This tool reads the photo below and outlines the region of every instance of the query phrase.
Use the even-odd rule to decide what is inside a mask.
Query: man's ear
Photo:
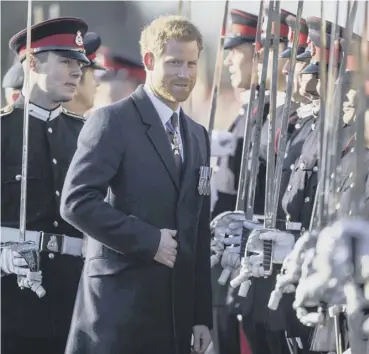
[[[143,62],[145,66],[146,69],[147,67],[147,70],[152,71],[154,68],[154,61],[155,63],[154,55],[150,52],[146,52],[148,53],[145,53],[143,58]]]

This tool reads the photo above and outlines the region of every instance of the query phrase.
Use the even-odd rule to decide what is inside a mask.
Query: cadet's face
[[[199,53],[198,45],[196,41],[186,42],[183,41],[169,40],[165,46],[164,52],[161,56],[155,57],[150,53],[147,53],[144,58],[145,64],[148,70],[151,71],[151,83],[153,90],[163,98],[170,106],[175,106],[180,102],[186,101],[196,83],[197,76]]]
[[[301,73],[305,68],[308,64],[307,62],[296,61],[294,74],[293,81],[292,98],[293,96],[294,101],[298,102],[307,103],[311,101],[309,100],[300,94],[300,90],[302,77]],[[288,83],[288,75],[290,59],[285,64],[282,71],[286,77],[286,86]]]
[[[285,64],[288,59],[278,58],[277,81],[277,91],[285,91],[286,87],[286,83],[285,78],[282,71]],[[271,82],[273,75],[273,50],[271,49],[269,53],[268,62],[266,82],[266,88],[269,89],[271,88]],[[265,52],[263,47],[259,52],[260,54],[259,58],[258,73],[259,79],[261,79],[263,63]],[[281,43],[279,46],[279,53],[285,50],[285,44]]]
[[[95,79],[94,73],[94,69],[90,67],[86,67],[84,72],[83,79],[78,86],[76,91],[75,98],[81,101],[87,109],[93,108],[95,96],[97,91],[97,82]]]
[[[37,73],[37,82],[38,86],[43,92],[49,96],[50,100],[57,103],[70,101],[73,97],[77,89],[82,73],[81,69],[82,63],[78,60],[62,57],[52,52],[50,52],[45,62],[39,62],[35,70]]]
[[[227,56],[224,61],[224,65],[229,68],[228,69],[230,75],[231,83],[233,88],[238,88],[249,89],[251,85],[252,69],[252,65],[254,50],[252,45],[246,43],[235,47],[230,50]]]
[[[300,89],[299,91],[301,95],[305,97],[310,99],[310,100],[318,98],[317,86],[319,81],[316,75],[314,74],[303,74],[301,76],[301,80]]]

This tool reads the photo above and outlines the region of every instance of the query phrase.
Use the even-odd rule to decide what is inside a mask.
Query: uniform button
[[[18,175],[15,176],[15,178],[18,182],[19,181],[22,179],[22,176],[18,174]]]
[[[350,188],[353,188],[354,187],[354,183],[351,183],[350,186]]]
[[[55,193],[56,195],[57,196],[59,197],[60,195],[60,193],[57,189]]]
[[[291,164],[290,167],[291,170],[294,170],[295,166],[294,164]]]
[[[318,167],[316,165],[313,169],[314,172],[317,172],[318,171]]]
[[[52,160],[53,164],[57,164],[57,160],[55,158],[53,159]]]
[[[54,221],[53,224],[54,227],[58,227],[58,222],[56,221]]]
[[[296,129],[300,129],[301,128],[301,124],[297,123],[295,126]]]
[[[308,198],[307,196],[304,201],[306,202],[304,203],[308,203],[310,200],[309,196]]]
[[[49,133],[52,133],[53,131],[51,127],[49,127],[48,130]]]
[[[284,158],[287,158],[288,157],[288,153],[285,153]]]
[[[335,208],[337,209],[335,210],[339,210],[340,208],[340,203],[336,204]]]
[[[291,191],[292,189],[292,185],[288,185],[287,190],[287,191]]]
[[[349,174],[349,178],[352,178],[353,176],[353,172],[352,172]]]
[[[355,150],[354,146],[352,149],[351,147],[351,152],[354,152]]]
[[[311,130],[313,130],[314,131],[316,127],[316,125],[314,124],[311,125]]]

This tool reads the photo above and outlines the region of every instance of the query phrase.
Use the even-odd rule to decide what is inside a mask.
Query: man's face
[[[155,57],[150,53],[147,54],[151,57],[147,58],[146,66],[151,73],[151,82],[153,90],[166,100],[174,103],[186,101],[195,85],[197,77],[197,67],[199,56],[199,49],[196,41],[187,42],[183,41],[169,40],[165,46],[164,53],[160,56]]]
[[[319,81],[316,75],[314,74],[301,74],[301,79],[299,93],[303,96],[310,99],[311,100],[317,99],[319,96],[317,89],[317,84],[318,86]]]
[[[278,58],[277,81],[277,91],[285,91],[286,85],[285,78],[282,71],[287,59],[279,58],[279,53],[285,50],[285,44],[280,42],[279,47]],[[271,82],[273,75],[273,51],[271,48],[269,52],[268,63],[266,81],[266,88],[269,89],[271,88]],[[262,76],[262,69],[265,52],[263,47],[259,52],[258,76],[260,80]]]
[[[300,94],[300,89],[302,81],[302,77],[303,75],[301,73],[305,68],[308,64],[307,62],[297,61],[296,61],[294,74],[293,79],[292,97],[295,102],[307,103],[311,102],[308,99]],[[288,75],[290,62],[290,58],[285,64],[282,70],[282,71],[286,77],[286,85],[288,85]]]
[[[80,83],[77,88],[75,96],[75,99],[81,101],[86,108],[89,109],[93,107],[94,103],[95,96],[97,91],[97,87],[98,85],[94,75],[94,69],[90,67],[88,67],[82,70],[85,70],[83,77],[83,80],[80,81]]]
[[[46,60],[41,62],[36,59],[37,62],[32,70],[37,74],[35,79],[40,90],[44,92],[50,99],[52,101],[57,103],[70,101],[73,97],[77,89],[82,73],[81,69],[82,63],[78,60],[60,56],[52,52],[49,52]]]
[[[252,44],[245,43],[237,46],[231,49],[228,54],[224,61],[224,65],[229,68],[228,69],[230,75],[231,83],[233,88],[238,88],[249,89],[251,85],[252,70],[252,66],[254,50]]]

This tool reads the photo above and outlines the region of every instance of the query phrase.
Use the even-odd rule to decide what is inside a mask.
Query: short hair
[[[196,41],[200,52],[203,50],[203,39],[202,35],[197,27],[187,19],[184,17],[171,15],[169,16],[162,16],[156,19],[143,29],[140,40],[140,48],[142,59],[146,52],[152,52],[154,55],[159,56],[163,54],[165,45],[168,41],[172,40],[185,41],[185,42]]]

